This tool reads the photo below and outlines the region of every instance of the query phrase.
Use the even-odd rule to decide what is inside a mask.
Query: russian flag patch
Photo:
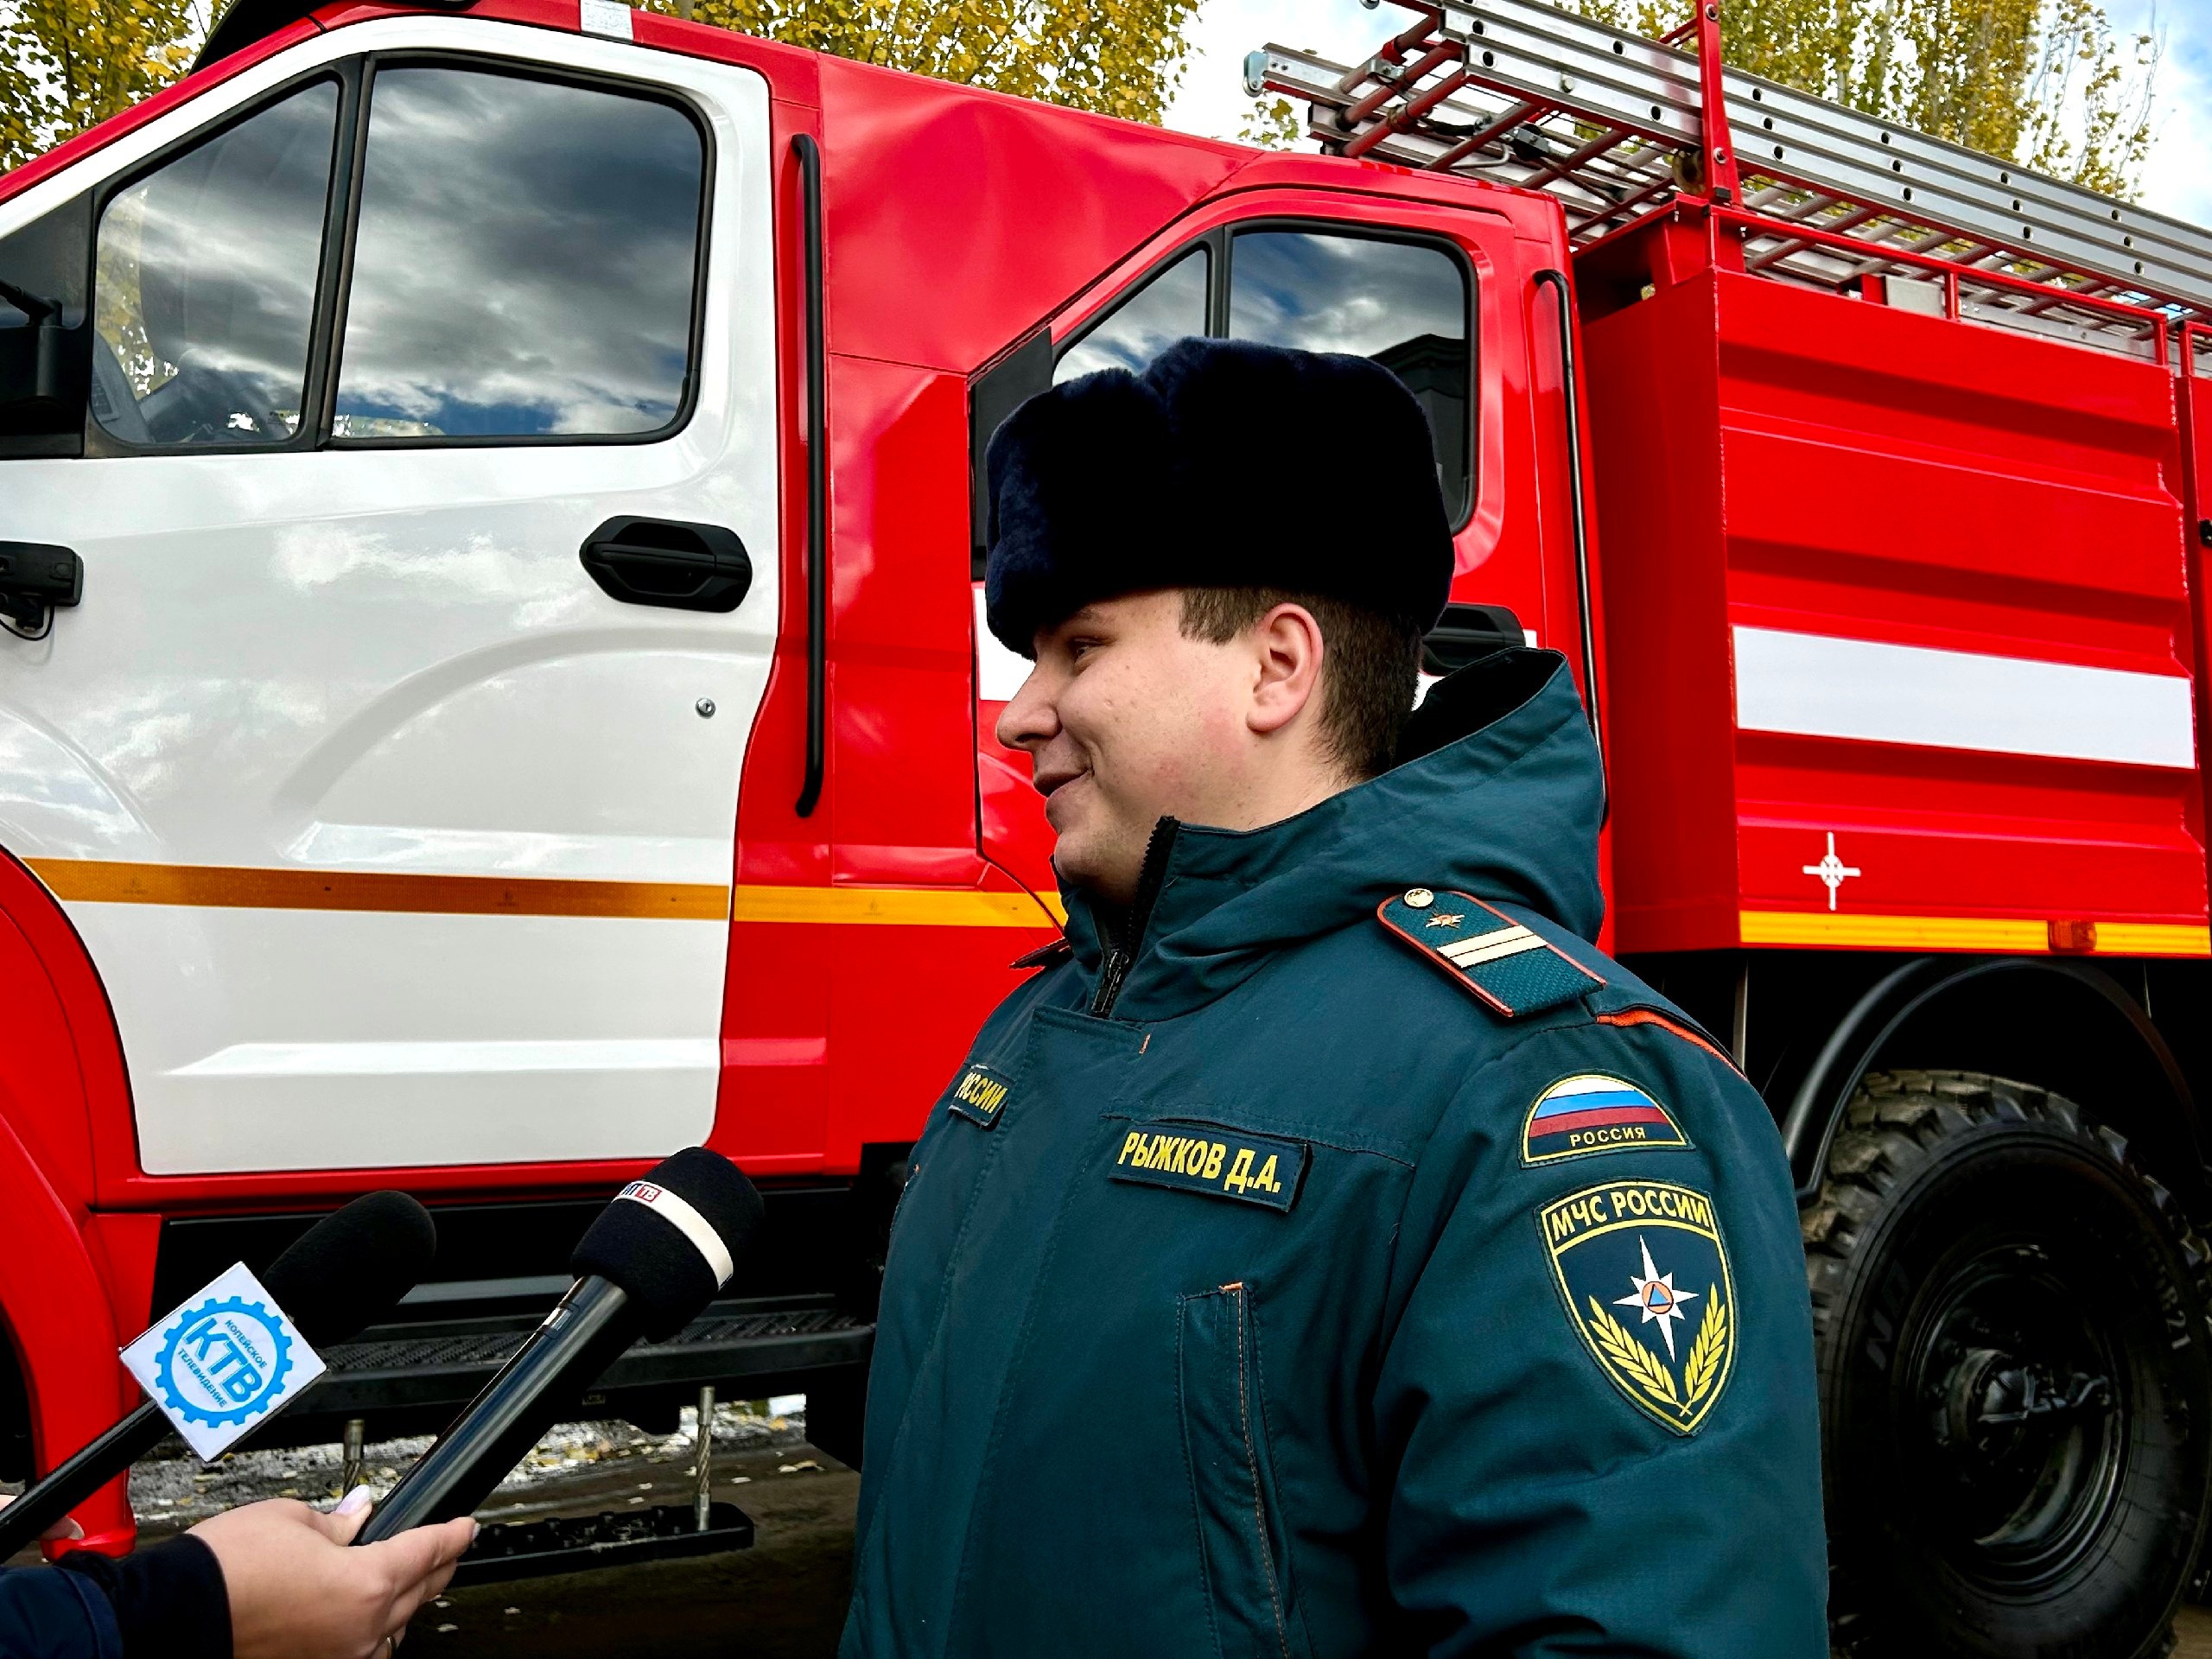
[[[1567,1077],[1550,1085],[1533,1104],[1524,1124],[1522,1163],[1529,1166],[1607,1152],[1688,1147],[1691,1144],[1667,1109],[1642,1087],[1609,1074],[1586,1073]]]

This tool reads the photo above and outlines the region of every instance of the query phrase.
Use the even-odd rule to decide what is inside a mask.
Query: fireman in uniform
[[[1109,370],[1031,399],[994,436],[988,626],[1036,666],[1000,720],[1001,740],[1032,753],[1068,914],[1065,937],[990,1018],[928,1120],[893,1225],[869,1396],[847,1656],[1598,1655],[1700,1659],[1820,1659],[1828,1649],[1811,1327],[1791,1184],[1771,1117],[1712,1039],[1591,944],[1599,927],[1600,760],[1565,660],[1548,651],[1503,649],[1435,683],[1413,715],[1418,641],[1444,606],[1454,556],[1419,405],[1370,360],[1195,339],[1175,345],[1141,375]]]

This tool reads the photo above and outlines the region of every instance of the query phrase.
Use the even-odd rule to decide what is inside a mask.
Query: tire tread
[[[1852,1259],[1866,1230],[1884,1215],[1890,1194],[1910,1181],[1947,1142],[1985,1125],[2033,1123],[2078,1143],[2084,1151],[2120,1167],[2165,1224],[2195,1284],[2200,1309],[2212,1309],[2212,1247],[2198,1234],[2173,1194],[2135,1159],[2126,1137],[2097,1121],[2068,1099],[2027,1083],[1960,1070],[1901,1070],[1866,1074],[1849,1103],[1827,1153],[1822,1185],[1800,1214],[1817,1352],[1831,1352],[1830,1336],[1850,1286]],[[1837,1659],[1867,1659],[1889,1649],[1865,1640],[1872,1621],[1855,1605],[1847,1580],[1839,1574],[1830,1612]],[[2139,1649],[2137,1659],[2152,1659],[2171,1651],[2175,1638],[2169,1628]],[[2212,1336],[2212,1318],[2197,1338]]]

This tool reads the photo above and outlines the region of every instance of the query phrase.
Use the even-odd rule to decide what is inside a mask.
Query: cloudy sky
[[[1241,88],[1241,67],[1244,54],[1271,41],[1313,50],[1343,62],[1367,55],[1408,13],[1391,4],[1370,13],[1354,0],[1201,0],[1189,67],[1170,116],[1170,125],[1221,137],[1236,137],[1248,105]],[[2142,192],[2145,206],[2212,226],[2212,0],[2105,0],[2114,26],[2130,33],[2153,24],[2165,48],[2158,76],[2157,138]]]

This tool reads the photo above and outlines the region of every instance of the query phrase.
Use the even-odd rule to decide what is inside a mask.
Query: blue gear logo
[[[237,1297],[224,1297],[187,1310],[161,1344],[154,1361],[155,1382],[165,1404],[177,1414],[216,1429],[240,1425],[268,1409],[283,1394],[283,1385],[292,1367],[292,1344],[280,1316],[264,1304]]]

